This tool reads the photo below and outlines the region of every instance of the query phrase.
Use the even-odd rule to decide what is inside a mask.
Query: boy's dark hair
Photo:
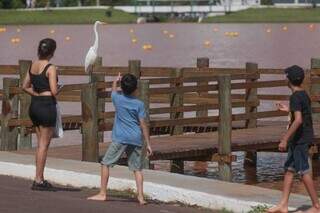
[[[303,68],[300,67],[296,65],[293,65],[293,66],[286,68],[284,71],[290,83],[294,86],[301,86],[301,85],[303,82],[305,75],[304,77],[304,72]]]
[[[38,51],[38,57],[40,60],[44,60],[49,59],[53,56],[56,49],[56,41],[50,38],[45,38],[47,39],[44,39],[39,42]]]
[[[124,94],[127,95],[131,95],[137,88],[137,79],[134,75],[130,74],[125,74],[121,79],[121,88]]]

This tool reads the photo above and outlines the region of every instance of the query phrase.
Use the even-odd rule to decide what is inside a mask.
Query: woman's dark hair
[[[46,39],[41,40],[38,47],[38,56],[40,60],[48,59],[52,57],[53,56],[56,49],[56,41],[50,38],[46,38]]]
[[[121,88],[124,94],[127,95],[131,95],[137,88],[137,79],[134,75],[130,74],[125,74],[121,79]]]

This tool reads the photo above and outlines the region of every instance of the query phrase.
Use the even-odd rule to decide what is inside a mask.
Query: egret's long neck
[[[99,37],[98,35],[97,28],[98,24],[95,24],[94,27],[95,39],[94,46],[93,47],[96,52],[98,48]]]

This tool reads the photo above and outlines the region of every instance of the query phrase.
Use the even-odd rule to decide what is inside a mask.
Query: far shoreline
[[[59,10],[55,9],[41,10],[0,10],[0,25],[10,26],[11,25],[86,25],[93,24],[95,20],[99,20],[107,22],[109,24],[136,24],[138,15],[114,9],[108,9],[102,8],[100,9],[93,9]],[[204,18],[202,23],[198,23],[196,18],[184,20],[166,17],[165,15],[156,15],[158,18],[158,22],[148,22],[148,24],[182,24],[186,23],[191,24],[253,24],[279,24],[283,23],[287,24],[292,23],[320,23],[320,8],[273,8],[266,7],[268,8],[252,8],[237,12],[232,12],[231,14]],[[107,10],[111,12],[113,16],[107,17],[106,15]]]

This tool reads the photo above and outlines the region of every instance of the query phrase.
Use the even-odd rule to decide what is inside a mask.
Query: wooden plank
[[[92,83],[97,83],[98,86],[98,83],[104,83],[105,81],[105,75],[102,75],[98,73],[102,66],[102,57],[98,56],[93,66],[93,73],[92,71],[89,75],[89,82]],[[97,101],[98,113],[103,113],[105,110],[105,100],[101,98],[100,97]],[[104,133],[102,132],[98,132],[98,142],[102,143],[104,140]],[[99,88],[97,91],[97,92],[104,91],[104,88]],[[102,123],[104,122],[103,119],[98,119],[98,123]]]
[[[320,93],[320,84],[312,82],[311,86],[310,87],[310,94],[313,95],[319,95]],[[319,69],[320,67],[320,58],[312,58],[311,61],[311,69]],[[319,113],[315,113],[313,116],[313,120],[316,121],[320,121],[320,115]],[[312,107],[315,108],[320,106],[320,103],[318,102],[312,102]],[[315,79],[319,79],[319,77],[317,76],[315,76]]]
[[[129,66],[128,64],[129,69],[129,73],[130,73],[137,77],[137,79],[140,79],[141,75],[141,68],[140,70],[141,65],[141,61],[139,60],[129,60]]]
[[[184,118],[172,120],[171,119],[157,120],[151,120],[150,123],[150,127],[161,127],[168,126],[183,125],[187,125],[200,124],[207,123],[218,122],[219,120],[219,116],[207,116],[209,117],[193,118]]]
[[[177,93],[197,92],[213,91],[217,91],[218,87],[217,85],[210,85],[206,86],[187,86],[176,88],[150,88],[150,95],[162,94]]]
[[[209,58],[198,58],[197,61],[197,66],[198,70],[200,70],[204,68],[209,68]],[[196,117],[204,117],[208,116],[208,110],[201,110],[196,112]],[[208,80],[204,80],[202,81],[197,83],[197,86],[207,86],[209,85],[209,81]],[[203,95],[208,95],[208,91],[204,91],[206,92],[200,92],[197,94],[201,97]]]
[[[170,106],[173,107],[183,107],[184,105],[184,94],[180,93],[174,93],[171,95],[171,99]],[[181,160],[174,160],[170,162],[170,171],[176,173],[183,173],[184,171],[184,162]],[[170,130],[170,135],[179,135],[183,134],[183,126],[179,125],[175,125],[177,126],[172,126]],[[175,113],[170,113],[170,118],[173,119],[183,118],[185,113],[181,112],[173,112]],[[176,69],[174,73],[173,72],[173,77],[179,79],[183,78],[183,71],[180,69]],[[183,86],[183,82],[179,82],[172,85],[171,86],[176,88],[181,87]]]
[[[231,85],[232,89],[241,89],[258,88],[268,88],[279,87],[283,87],[287,86],[287,81],[285,80],[275,80],[271,81],[262,81],[247,83],[234,83]]]
[[[320,74],[320,68],[312,68],[311,70],[311,74],[317,76],[319,76]]]
[[[31,96],[24,92],[20,94],[19,95],[20,106],[19,111],[19,119],[29,119],[29,109],[31,102]],[[31,134],[28,134],[28,131],[26,127],[22,126],[21,125],[18,143],[18,149],[31,149],[32,147],[32,138]],[[20,81],[19,85],[22,86],[23,82],[23,81],[31,68],[32,64],[32,61],[23,60],[19,60],[19,67]]]
[[[280,75],[284,75],[284,69],[280,69],[264,68],[259,68],[259,74],[265,74]]]
[[[236,114],[232,115],[233,121],[237,121],[251,119],[256,119],[267,118],[276,117],[287,116],[288,114],[287,112],[277,111],[264,111],[262,112],[250,113]]]
[[[167,107],[151,108],[150,110],[150,114],[160,114],[171,113],[186,112],[190,112],[197,111],[205,109],[206,110],[219,109],[219,104],[217,103],[213,103],[215,104],[201,104],[189,106],[183,106],[177,107],[171,106],[173,107]],[[243,101],[233,101],[232,104],[232,108],[240,108],[248,106],[258,106],[259,103],[256,101],[245,102]]]
[[[247,88],[245,94],[246,97],[245,98],[246,101],[259,101],[258,97],[257,96],[258,92],[257,88]],[[258,64],[254,63],[246,63],[246,72],[249,74],[257,74],[258,72]],[[256,128],[257,126],[257,119],[253,118],[255,119],[250,119],[246,120],[246,128]],[[257,107],[253,106],[254,107],[245,107],[245,112],[248,113],[256,113],[257,111]],[[254,78],[250,79],[248,79],[247,78],[246,83],[251,83],[258,82],[256,81],[260,78]]]
[[[182,107],[184,106],[184,95],[181,93],[173,93],[170,98],[171,99],[170,104],[171,108]],[[182,126],[173,126],[171,130],[171,135],[178,135],[183,133],[183,131]],[[176,111],[177,112],[171,112],[170,114],[170,118],[173,119],[183,118],[185,113]],[[178,78],[183,78],[183,71],[180,69],[176,69],[174,73],[173,72],[173,77]],[[177,88],[182,87],[183,85],[183,83],[177,83],[173,85],[170,86]]]
[[[218,152],[220,157],[225,156],[231,156],[231,142],[232,122],[232,118],[231,95],[231,80],[229,75],[224,76],[219,76],[218,85],[219,83],[219,112],[218,141]],[[232,181],[232,172],[231,163],[219,160],[221,161],[218,161],[219,173],[221,179],[225,181]]]
[[[291,95],[275,95],[271,94],[273,95],[265,94],[259,94],[258,97],[259,100],[273,100],[278,101],[276,100],[281,101],[288,101],[290,96]]]
[[[7,78],[3,78],[3,85],[4,91],[2,103],[1,127],[1,131],[0,150],[3,151],[8,151],[17,150],[18,129],[17,127],[13,127],[13,128],[8,126],[8,123],[11,118],[16,118],[18,115],[18,97],[17,95],[11,96],[10,95],[9,87],[13,86],[17,87],[19,84],[19,79]]]
[[[0,74],[3,75],[18,75],[19,66],[17,65],[0,65]]]
[[[81,103],[82,117],[83,118],[82,125],[82,160],[85,161],[98,162],[99,158],[98,141],[98,110],[97,103],[98,105],[97,92],[97,83],[89,83],[81,92],[81,99],[82,105]]]

